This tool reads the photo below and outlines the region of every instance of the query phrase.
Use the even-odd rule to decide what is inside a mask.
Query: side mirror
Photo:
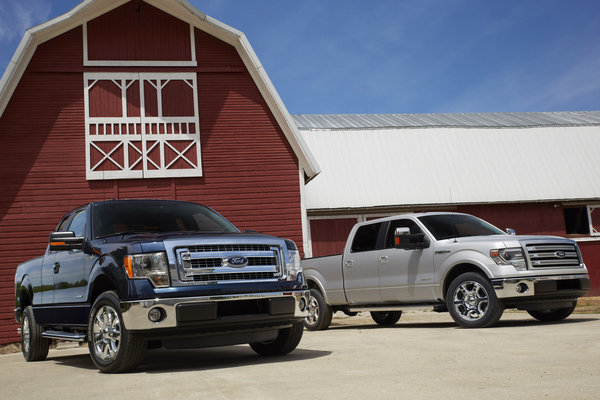
[[[516,235],[516,231],[512,228],[506,228],[506,233],[509,235],[514,235],[512,236]]]
[[[423,249],[429,247],[429,241],[424,233],[410,234],[410,229],[401,227],[402,228],[396,228],[394,232],[394,247],[402,249]]]
[[[50,234],[50,250],[53,251],[76,250],[82,250],[85,239],[84,237],[77,237],[74,232],[54,232]]]

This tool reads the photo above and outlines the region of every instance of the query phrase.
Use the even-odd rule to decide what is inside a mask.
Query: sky
[[[600,110],[600,1],[595,0],[238,0],[188,0],[199,10],[245,33],[253,48],[290,113],[297,114],[522,112],[539,111],[573,111]],[[4,72],[26,29],[63,14],[78,4],[79,0],[0,0],[0,69]]]

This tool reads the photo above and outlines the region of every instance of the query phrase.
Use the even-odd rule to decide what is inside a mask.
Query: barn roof
[[[597,151],[600,146],[600,111],[552,113],[439,114],[349,115],[296,115],[294,118],[306,141],[324,171],[305,187],[306,205],[309,211],[342,210],[411,206],[506,202],[600,200],[600,158]]]
[[[309,178],[316,176],[320,171],[319,166],[304,142],[286,108],[247,39],[243,33],[225,24],[202,13],[185,0],[143,0],[148,3],[235,47],[299,160],[301,166]],[[84,0],[69,12],[45,23],[27,30],[7,68],[0,82],[0,117],[6,107],[38,45],[64,33],[80,25],[124,4],[130,0]]]
[[[528,112],[494,113],[417,114],[363,114],[293,115],[294,120],[300,130],[351,129],[365,130],[370,129],[405,128],[448,127],[483,128],[518,128],[564,126],[587,126],[600,125],[600,111],[577,111],[575,112]]]

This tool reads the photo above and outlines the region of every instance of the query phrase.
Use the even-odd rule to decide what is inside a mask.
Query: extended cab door
[[[381,239],[381,234],[380,229],[383,223],[374,223],[376,224],[363,225],[358,227],[355,232],[350,247],[345,249],[343,261],[343,269],[346,297],[349,304],[375,304],[381,302],[381,294],[379,286],[379,277],[377,253],[378,244]]]
[[[386,302],[421,302],[434,300],[434,283],[433,246],[419,249],[394,248],[394,233],[397,228],[408,228],[411,235],[423,233],[422,229],[411,219],[399,219],[390,221],[385,234],[384,248],[377,252],[382,300]]]

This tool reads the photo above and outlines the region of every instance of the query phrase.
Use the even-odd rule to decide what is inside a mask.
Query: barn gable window
[[[202,176],[196,75],[192,73],[84,73],[86,147],[86,176],[88,180]]]

